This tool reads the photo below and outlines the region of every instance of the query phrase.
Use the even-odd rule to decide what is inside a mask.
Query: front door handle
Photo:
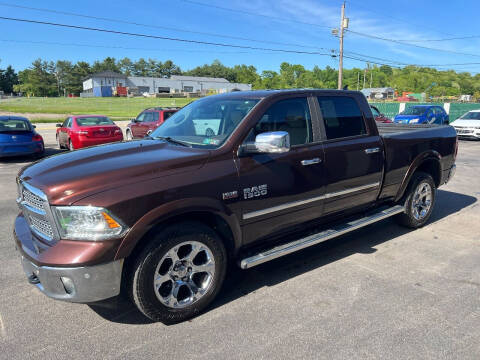
[[[321,163],[321,159],[319,158],[314,158],[312,159],[306,160],[302,160],[301,163],[304,167],[305,166]]]
[[[365,149],[365,153],[367,154],[371,154],[380,152],[380,148],[378,146],[377,148],[373,148]]]

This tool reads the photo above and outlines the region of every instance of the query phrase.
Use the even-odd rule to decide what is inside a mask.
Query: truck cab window
[[[296,145],[300,145],[312,142],[312,130],[310,113],[306,96],[303,98],[297,98],[282,100],[271,106],[265,113],[254,128],[252,134],[248,138],[249,141],[254,141],[255,136],[261,133],[276,131],[287,131],[290,135],[290,141],[292,146]]]
[[[350,97],[345,97],[325,96],[323,97],[318,97],[318,100],[325,127],[326,135],[327,139],[335,139],[362,135],[366,134],[366,129],[363,116],[358,105],[354,99]]]

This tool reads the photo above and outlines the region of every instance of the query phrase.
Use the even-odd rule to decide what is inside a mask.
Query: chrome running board
[[[342,224],[316,234],[311,235],[304,238],[287,243],[259,253],[255,255],[246,258],[240,261],[240,267],[243,269],[247,269],[308,247],[342,235],[387,218],[403,212],[405,208],[399,204],[390,208],[376,212],[368,216]]]

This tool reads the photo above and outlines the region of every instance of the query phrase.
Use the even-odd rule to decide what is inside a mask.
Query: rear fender
[[[143,237],[154,227],[161,224],[167,224],[185,214],[184,220],[189,220],[188,213],[207,213],[221,217],[229,227],[233,235],[233,243],[234,251],[238,250],[241,245],[241,231],[239,222],[237,216],[233,213],[224,204],[217,200],[209,198],[191,198],[174,201],[160,206],[151,210],[136,222],[131,228],[121,243],[116,254],[115,260],[127,257]]]
[[[395,201],[399,201],[403,196],[408,186],[413,175],[422,165],[428,161],[434,161],[438,163],[439,173],[438,175],[441,179],[441,173],[442,169],[441,162],[441,156],[436,150],[430,150],[425,152],[418,155],[414,160],[408,169],[405,175],[401,185],[398,191],[396,196]]]

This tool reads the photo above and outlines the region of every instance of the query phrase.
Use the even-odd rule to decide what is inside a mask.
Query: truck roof
[[[287,94],[291,94],[313,92],[320,94],[325,94],[325,95],[334,93],[339,94],[350,94],[348,95],[357,94],[363,94],[359,91],[344,90],[324,89],[311,89],[280,89],[264,90],[242,91],[238,91],[216,95],[213,96],[218,96],[232,98],[263,98],[279,96]]]

